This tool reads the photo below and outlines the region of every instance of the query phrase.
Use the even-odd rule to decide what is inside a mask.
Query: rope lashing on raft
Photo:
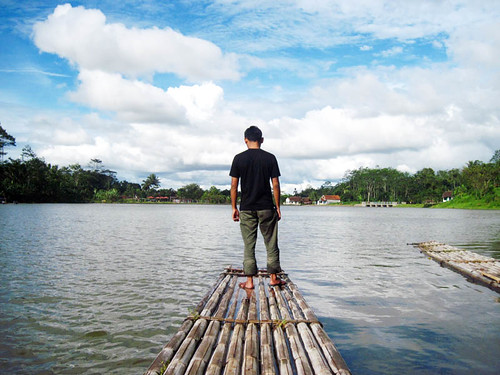
[[[249,324],[270,324],[274,326],[285,326],[288,324],[297,324],[301,323],[312,324],[316,323],[323,327],[323,324],[318,320],[308,320],[304,319],[294,320],[260,320],[244,319],[222,318],[206,316],[189,316],[184,319],[189,320],[195,321],[201,319],[209,321],[218,321],[224,323]]]

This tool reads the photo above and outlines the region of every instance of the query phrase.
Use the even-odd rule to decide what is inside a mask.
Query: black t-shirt
[[[274,155],[261,149],[247,149],[247,150],[235,156],[230,171],[230,176],[240,178],[241,182],[241,194],[240,210],[255,210],[274,209],[270,184],[270,179],[281,176],[277,161]]]

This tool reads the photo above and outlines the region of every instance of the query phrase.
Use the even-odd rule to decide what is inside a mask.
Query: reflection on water
[[[110,373],[142,373],[227,265],[240,266],[242,257],[242,247],[238,225],[232,222],[229,206],[135,205],[10,205],[0,206],[0,372],[87,374]],[[500,215],[493,211],[439,210],[428,209],[316,207],[285,207],[280,225],[280,242],[282,265],[314,309],[351,369],[356,374],[467,374],[471,373],[496,374],[500,369],[500,304],[496,293],[468,282],[461,276],[428,259],[407,243],[436,240],[500,259]],[[259,239],[258,258],[260,266],[265,266],[265,249]]]

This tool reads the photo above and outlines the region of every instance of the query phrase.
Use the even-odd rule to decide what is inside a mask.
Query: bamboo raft
[[[413,245],[418,248],[425,254],[437,262],[442,266],[449,268],[465,276],[468,280],[488,287],[496,292],[500,293],[500,261],[489,257],[484,256],[448,245],[432,241],[429,242],[415,243]]]
[[[215,375],[260,374],[264,375],[283,374],[324,374],[349,375],[350,371],[333,343],[295,285],[284,272],[280,276],[288,283],[281,287],[269,285],[269,275],[262,269],[254,279],[255,290],[240,289],[237,282],[246,280],[242,270],[226,268],[213,287],[204,297],[191,316],[187,317],[177,332],[163,348],[144,375],[155,375],[206,374]]]

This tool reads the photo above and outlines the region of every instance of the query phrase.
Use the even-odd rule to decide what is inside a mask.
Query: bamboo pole
[[[285,330],[289,342],[292,355],[298,375],[311,375],[314,373],[309,361],[307,353],[302,344],[296,326],[291,323],[285,323]],[[278,287],[273,287],[282,318],[286,321],[293,320],[285,301]]]
[[[204,336],[201,342],[193,356],[186,370],[185,374],[194,375],[199,375],[203,374],[206,366],[214,348],[220,329],[221,323],[218,321],[211,321],[209,324]]]
[[[297,323],[297,329],[304,346],[304,348],[308,355],[310,362],[315,374],[319,374],[324,375],[331,374],[335,373],[335,370],[331,369],[326,362],[322,354],[321,348],[318,345],[315,339],[314,335],[306,323]]]
[[[310,307],[306,302],[302,295],[294,283],[287,277],[287,285],[290,290],[291,291],[296,302],[300,307],[301,310],[304,316],[307,320],[316,321],[318,320],[317,317],[313,311]]]
[[[413,244],[425,254],[437,262],[442,266],[450,269],[465,276],[468,280],[480,284],[500,293],[500,284],[498,278],[500,278],[500,261],[465,250],[463,250],[450,246],[433,242]]]
[[[211,358],[207,366],[206,375],[219,375],[221,372],[224,365],[227,348],[227,343],[231,335],[232,323],[227,322],[224,323],[218,340],[217,345]],[[237,287],[233,292],[232,304],[227,315],[228,318],[234,318],[236,312],[237,304],[237,297],[239,293],[239,289]],[[238,276],[233,276],[235,282],[237,282]]]
[[[332,341],[328,336],[319,322],[310,324],[311,329],[326,359],[326,361],[334,372],[341,375],[349,375],[350,371],[347,365]],[[287,284],[291,291],[295,300],[300,307],[307,320],[314,321],[318,321],[318,320],[315,314],[306,302],[304,298],[294,283],[287,279],[288,284]]]
[[[262,323],[261,326],[260,339],[261,375],[276,375],[276,370],[272,348],[272,342],[271,323]],[[263,321],[270,321],[270,316],[268,302],[266,295],[263,278],[259,276],[259,296],[260,318]]]
[[[216,343],[217,337],[219,333],[221,324],[220,321],[214,320],[210,322],[201,342],[191,360],[186,371],[186,374],[191,375],[199,375],[203,374]],[[229,289],[224,293],[223,297],[215,314],[215,318],[223,318],[227,311],[230,299],[233,293],[237,280],[235,276],[229,283]]]
[[[216,312],[214,316],[217,318],[224,318],[228,312],[228,308],[230,304],[236,285],[238,278],[231,275],[231,279],[229,283],[230,286],[224,295],[221,301],[221,303]]]
[[[243,358],[243,373],[246,375],[257,375],[259,371],[259,358],[258,335],[258,329],[255,323],[250,323],[247,327],[245,334],[245,340]]]
[[[289,354],[288,347],[285,336],[284,330],[282,325],[276,325],[273,329],[273,335],[275,344],[276,356],[278,364],[279,374],[282,375],[292,375],[293,373],[292,365]],[[269,294],[269,307],[270,311],[271,319],[277,321],[281,319],[279,313],[275,296],[275,292],[272,288]]]
[[[331,365],[333,371],[338,375],[352,375],[347,365],[334,344],[319,323],[315,323],[311,325],[311,329],[323,350],[323,352]]]
[[[271,324],[267,323],[261,325],[260,340],[261,360],[261,364],[260,373],[263,375],[276,375],[276,369],[273,354],[272,346],[273,338],[271,330]]]
[[[258,328],[254,322],[257,321],[257,306],[255,292],[252,290],[249,300],[248,320],[250,321],[247,325],[245,335],[245,339],[243,357],[243,373],[249,375],[257,375],[259,368],[259,358],[258,335]]]
[[[197,319],[192,328],[181,345],[168,366],[164,374],[167,375],[180,375],[184,373],[195,350],[197,345],[201,339],[207,327],[208,323],[207,319]],[[201,311],[201,316],[211,316],[212,313],[221,297],[222,293],[231,277],[227,275],[217,288],[207,302],[206,307]]]
[[[233,332],[229,346],[228,350],[226,363],[223,374],[226,375],[238,375],[241,369],[242,365],[243,344],[244,334],[244,324],[240,323],[236,323]],[[237,320],[246,320],[249,304],[249,299],[243,299],[238,313]]]
[[[337,370],[336,367],[331,369],[326,362],[321,349],[318,345],[312,332],[307,324],[303,322],[299,322],[297,325],[297,329],[299,333],[301,340],[308,355],[311,364],[314,370],[315,374],[332,374],[332,370]],[[283,288],[283,294],[292,312],[292,315],[295,320],[300,320],[304,319],[304,315],[289,289]]]
[[[156,358],[144,374],[145,375],[157,375],[162,367],[168,365],[175,353],[178,349],[182,343],[187,334],[193,326],[194,322],[190,320],[185,320],[177,332],[167,344],[163,348]]]
[[[265,285],[263,277],[259,276],[258,280],[259,280],[258,284],[259,288],[259,303],[260,319],[265,321],[270,319],[269,307],[265,290]]]
[[[167,375],[179,375],[184,373],[197,344],[201,339],[205,331],[208,324],[207,320],[203,319],[199,319],[194,323],[193,327],[187,336],[174,356],[171,363],[167,368],[164,374]]]
[[[163,348],[157,356],[144,375],[157,375],[161,368],[169,363],[177,350],[192,327],[194,323],[192,320],[185,320],[177,332],[167,344]],[[210,288],[196,307],[195,307],[194,311],[197,315],[202,311],[207,301],[212,295],[224,278],[225,274],[221,274],[212,288]]]
[[[295,285],[285,276],[289,283],[284,287],[270,287],[269,297],[265,297],[269,276],[264,273],[258,274],[258,299],[254,292],[247,291],[247,298],[238,303],[242,290],[236,287],[240,273],[232,270],[218,280],[214,287],[199,304],[196,311],[201,314],[200,319],[186,320],[179,331],[161,352],[172,359],[164,374],[173,375],[206,375],[237,375],[241,374],[256,375],[302,375],[325,374],[350,375],[349,369]],[[159,361],[160,355],[145,375],[158,374],[164,362]],[[239,305],[239,309],[235,323],[233,319]],[[270,320],[282,322],[277,325]],[[257,318],[260,311],[260,324]],[[224,318],[229,319],[222,324]]]

